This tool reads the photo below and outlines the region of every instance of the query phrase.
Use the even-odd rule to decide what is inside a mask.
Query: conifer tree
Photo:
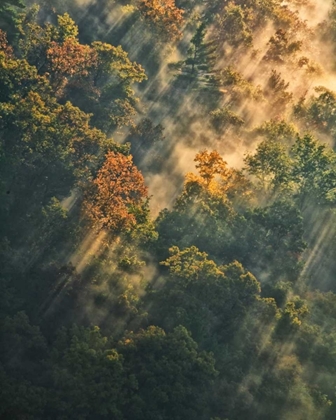
[[[16,26],[18,22],[18,16],[19,10],[25,7],[23,0],[2,0],[0,3],[0,29],[6,32],[8,37],[12,42],[18,33]]]
[[[217,56],[216,53],[216,47],[213,41],[206,41],[206,26],[203,21],[198,27],[194,35],[190,41],[190,46],[188,50],[188,57],[184,60],[172,66],[180,70],[180,76],[187,79],[191,83],[193,82],[202,87],[212,87],[218,84],[218,80],[216,76],[215,64]]]

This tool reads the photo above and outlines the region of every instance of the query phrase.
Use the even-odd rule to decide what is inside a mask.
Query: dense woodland
[[[8,420],[334,420],[336,416],[336,0],[46,0],[0,0],[0,419]]]

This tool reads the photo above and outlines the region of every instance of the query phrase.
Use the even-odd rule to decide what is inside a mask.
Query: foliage
[[[97,227],[101,228],[110,229],[113,231],[130,228],[136,224],[135,209],[140,206],[147,195],[147,189],[144,183],[143,176],[133,164],[131,156],[125,156],[119,153],[109,152],[105,158],[105,162],[98,172],[96,177],[87,188],[84,198],[84,211]]]
[[[227,125],[229,124],[235,126],[240,126],[244,124],[244,120],[232,111],[229,109],[225,107],[225,108],[213,110],[210,114],[210,120],[211,124],[217,132],[222,132]]]
[[[190,41],[190,46],[187,52],[188,56],[185,60],[175,63],[170,63],[170,68],[177,70],[179,70],[178,76],[178,80],[186,80],[189,85],[191,83],[199,88],[210,89],[210,90],[216,88],[219,84],[217,72],[215,68],[215,64],[218,57],[217,48],[214,41],[206,39],[207,30],[205,22],[199,23],[199,25]]]
[[[16,40],[18,35],[18,31],[16,27],[19,21],[19,11],[25,8],[25,2],[21,0],[2,0],[0,7],[0,28],[7,33],[9,37],[12,41]]]
[[[140,0],[138,3],[138,8],[143,18],[158,31],[158,34],[165,40],[178,40],[182,35],[181,30],[180,30],[184,22],[184,18],[183,17],[184,11],[177,7],[174,0]]]
[[[136,112],[134,108],[137,99],[132,88],[133,83],[142,81],[146,78],[143,68],[129,59],[127,54],[120,46],[116,47],[98,40],[89,45],[82,45],[78,39],[78,27],[66,12],[65,14],[57,16],[57,27],[49,23],[41,27],[37,22],[36,13],[28,20],[28,16],[24,17],[20,26],[22,34],[22,38],[20,43],[22,56],[32,65],[36,66],[40,74],[44,74],[48,77],[53,88],[60,98],[70,100],[86,112],[93,114],[92,122],[98,127],[106,131],[117,126],[132,124],[132,118]]]
[[[217,15],[215,19],[216,29],[217,29],[216,42],[226,42],[234,47],[241,46],[248,46],[252,45],[253,38],[252,33],[249,27],[249,14],[240,5],[236,5],[232,2],[229,2],[225,7],[222,13]]]

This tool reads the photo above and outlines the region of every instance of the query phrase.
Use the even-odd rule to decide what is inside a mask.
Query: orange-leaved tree
[[[96,55],[94,50],[90,46],[81,44],[75,39],[69,36],[63,43],[59,43],[52,41],[46,53],[49,63],[49,67],[54,79],[77,75],[77,77],[89,75],[89,71],[96,63]]]
[[[141,14],[146,21],[156,28],[160,35],[166,40],[172,40],[179,39],[182,35],[181,30],[180,30],[184,22],[183,15],[185,11],[177,7],[174,0],[138,0],[138,8]]]
[[[0,29],[0,51],[4,52],[7,55],[12,57],[13,51],[12,47],[8,44],[7,37],[6,33]]]
[[[136,209],[144,203],[147,196],[148,191],[141,173],[134,164],[132,160],[132,156],[126,156],[120,153],[110,151],[106,154],[106,158],[104,163],[97,175],[85,192],[83,204],[85,213],[97,227],[117,231],[133,227],[136,223],[136,219],[135,215]]]

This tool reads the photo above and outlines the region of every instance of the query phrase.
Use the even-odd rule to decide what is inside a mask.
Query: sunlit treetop
[[[336,166],[335,153],[317,140],[311,135],[307,134],[301,137],[297,136],[295,142],[285,145],[275,140],[264,140],[258,146],[254,154],[248,154],[245,158],[246,168],[247,172],[257,178],[256,186],[262,188],[265,192],[273,194],[280,194],[291,193],[298,201],[300,208],[304,208],[308,201],[320,205],[334,205],[335,201],[336,187]]]
[[[215,175],[219,175],[224,176],[227,172],[227,164],[219,154],[217,151],[208,152],[207,149],[196,154],[194,161],[197,162],[196,167],[200,175],[205,181],[208,185],[211,181]]]
[[[183,17],[184,11],[176,6],[175,0],[138,0],[138,8],[143,18],[158,31],[163,40],[173,40],[179,39],[182,35],[181,29],[184,23],[184,19]]]
[[[215,278],[224,277],[224,272],[216,265],[214,261],[208,259],[207,253],[199,251],[195,246],[181,250],[176,245],[169,250],[171,256],[165,261],[160,264],[169,268],[170,275],[176,277],[180,277],[187,281],[190,280],[196,280],[211,276]]]
[[[147,197],[147,188],[145,185],[143,176],[133,163],[131,156],[126,156],[120,153],[108,152],[103,165],[98,172],[96,177],[87,188],[84,197],[83,207],[86,214],[96,227],[116,231],[123,229],[128,230],[136,225],[136,208],[143,205]]]
[[[222,13],[216,15],[215,22],[216,28],[215,35],[217,43],[221,43],[225,42],[233,46],[251,46],[253,41],[252,31],[249,26],[249,15],[248,10],[232,2],[230,2],[224,9]]]
[[[251,193],[251,188],[249,182],[245,177],[242,172],[228,167],[226,163],[217,151],[210,151],[204,150],[195,155],[196,168],[198,169],[199,175],[189,173],[186,175],[184,187],[182,193],[176,202],[177,208],[183,208],[194,203],[204,204],[207,207],[213,201],[213,205],[222,209],[224,213],[232,211],[230,210],[232,203],[229,204],[229,200],[237,199],[242,200],[248,199]]]
[[[114,46],[97,40],[90,45],[81,44],[78,39],[78,27],[68,14],[58,16],[57,25],[49,23],[40,26],[37,18],[38,8],[32,8],[22,18],[19,26],[21,31],[20,48],[21,55],[42,74],[48,78],[58,98],[63,101],[68,100],[86,112],[92,114],[92,124],[105,131],[109,131],[118,126],[131,125],[136,112],[135,105],[138,101],[133,88],[133,83],[139,83],[147,78],[141,65],[130,60],[127,53],[119,46]]]

